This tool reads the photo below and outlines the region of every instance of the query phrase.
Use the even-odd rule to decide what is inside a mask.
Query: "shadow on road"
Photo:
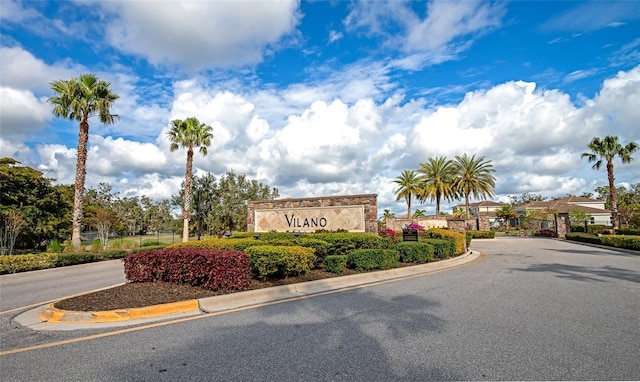
[[[640,283],[640,273],[635,271],[619,268],[607,266],[599,268],[562,264],[552,263],[550,264],[534,264],[525,269],[519,268],[510,268],[513,270],[529,272],[549,272],[556,273],[558,277],[567,278],[579,281],[584,281],[607,282],[607,278],[611,279],[622,280],[638,283]]]

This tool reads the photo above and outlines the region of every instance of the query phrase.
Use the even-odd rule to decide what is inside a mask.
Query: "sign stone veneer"
[[[338,229],[343,229],[353,232],[377,233],[377,194],[365,194],[363,195],[333,196],[305,198],[296,198],[256,201],[248,201],[247,231],[251,232],[286,231],[314,232],[318,230],[334,231]]]

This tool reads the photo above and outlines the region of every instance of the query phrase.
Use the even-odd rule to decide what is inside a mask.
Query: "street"
[[[483,259],[466,266],[419,277],[221,314],[206,314],[185,319],[127,328],[40,332],[17,326],[9,319],[20,312],[3,313],[21,301],[26,305],[38,302],[21,294],[21,287],[4,290],[9,278],[0,277],[3,304],[0,367],[3,381],[59,380],[63,381],[250,380],[273,381],[492,380],[640,380],[640,256],[550,239],[526,238],[505,238],[490,240],[474,240],[471,248],[487,254]],[[41,287],[53,290],[41,299],[60,297],[54,281]],[[76,273],[92,273],[92,267],[78,268]],[[109,282],[117,283],[118,272],[115,268]],[[67,285],[63,293],[78,293]],[[25,284],[24,294],[33,293]],[[81,277],[67,274],[65,278]]]

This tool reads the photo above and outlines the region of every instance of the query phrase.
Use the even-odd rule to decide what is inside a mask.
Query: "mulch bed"
[[[219,295],[226,292],[213,291],[197,286],[184,285],[162,282],[155,282],[151,283],[127,283],[123,285],[70,298],[56,302],[54,306],[59,309],[74,311],[100,311],[143,307]],[[338,277],[338,275],[319,269],[313,269],[312,271],[304,275],[282,279],[262,281],[252,279],[248,290],[257,289],[334,277]],[[356,274],[353,269],[345,269],[342,275]]]

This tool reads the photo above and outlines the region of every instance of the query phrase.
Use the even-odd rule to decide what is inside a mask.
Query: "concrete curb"
[[[480,257],[480,252],[471,250],[463,255],[453,258],[415,266],[325,279],[301,283],[233,293],[229,294],[139,308],[87,312],[62,310],[54,307],[52,303],[40,309],[39,317],[40,323],[53,324],[77,324],[124,323],[135,320],[155,318],[163,318],[177,314],[190,314],[218,312],[267,303],[345,289],[415,276],[424,275],[442,270],[456,267],[470,262]]]
[[[139,308],[134,308],[103,311],[69,311],[55,308],[53,304],[49,304],[39,315],[42,322],[55,323],[67,323],[71,324],[86,323],[107,323],[157,317],[180,313],[185,313],[199,309],[198,300],[193,299],[174,303],[162,304]]]

